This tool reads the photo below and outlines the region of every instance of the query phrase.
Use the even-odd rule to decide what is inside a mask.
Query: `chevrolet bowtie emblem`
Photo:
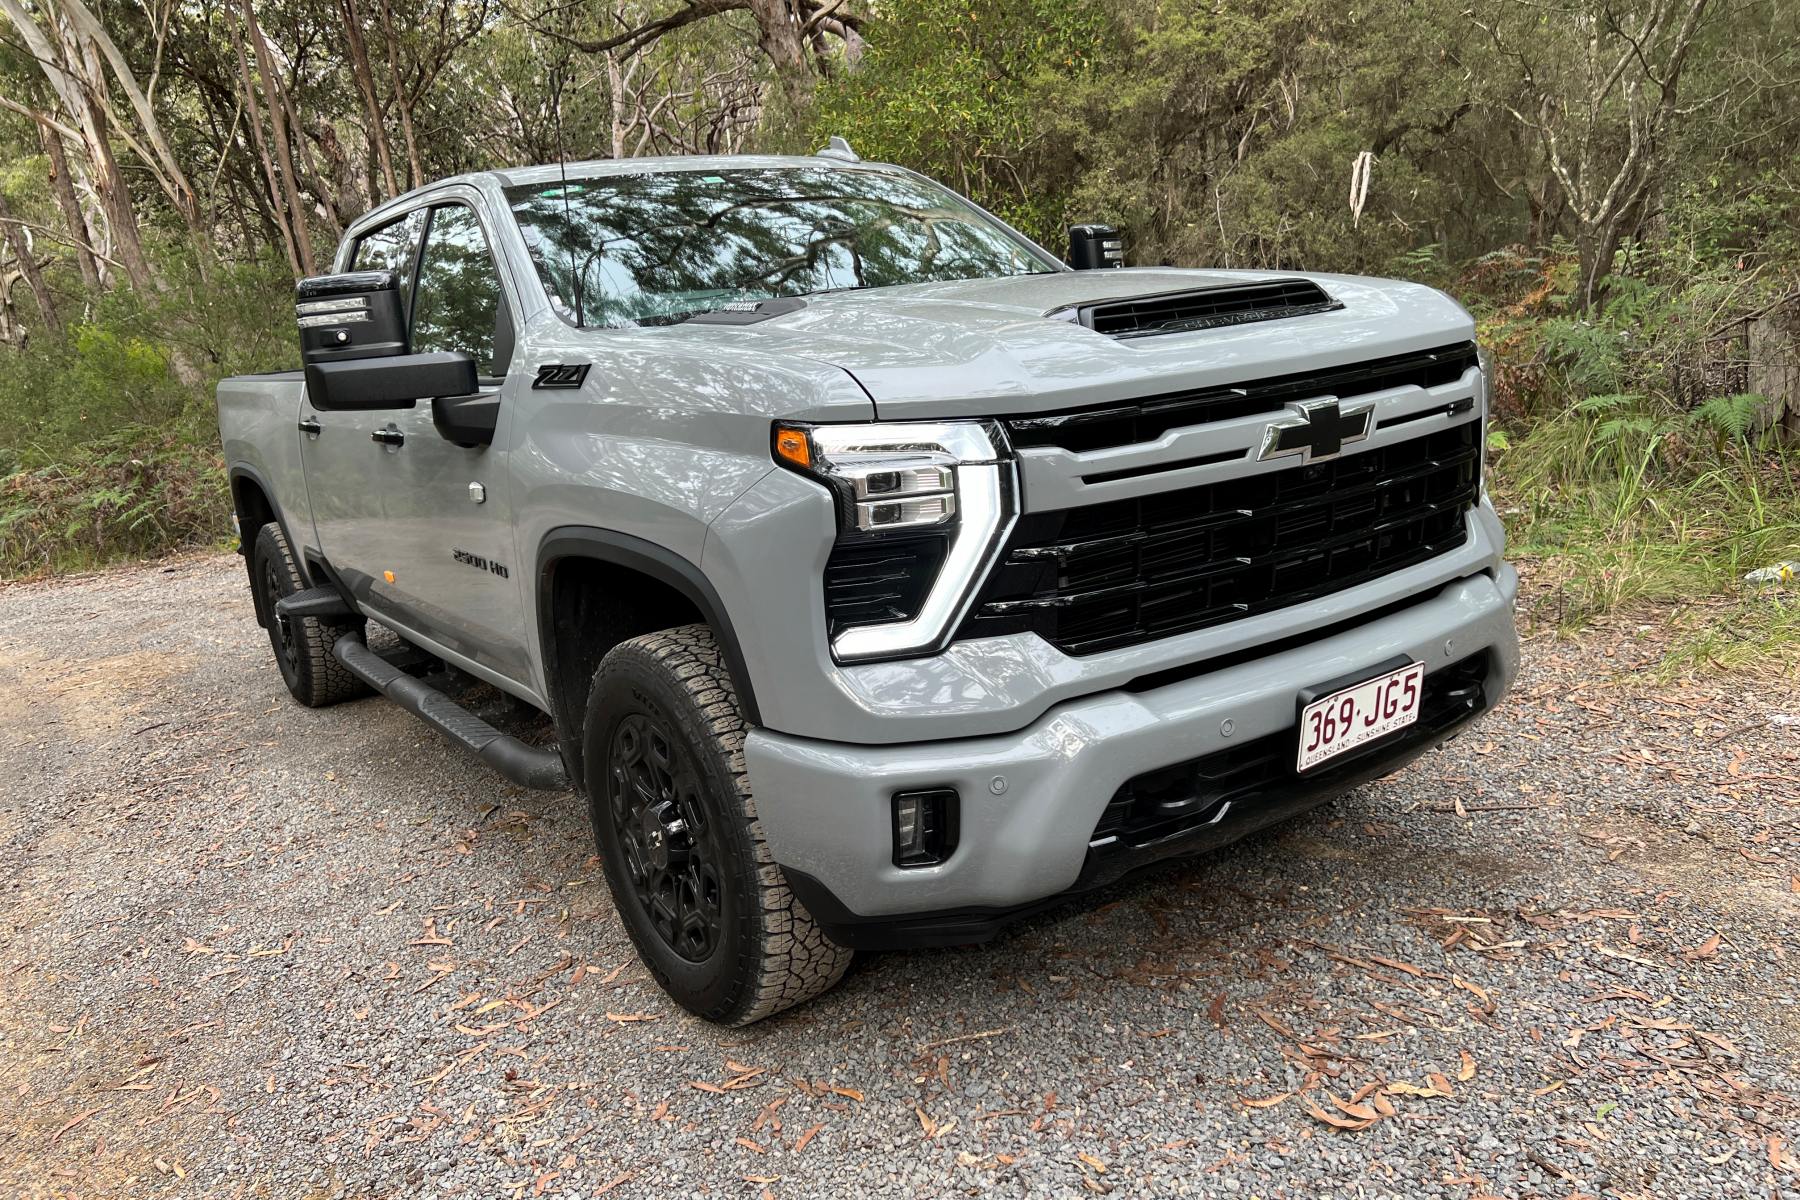
[[[1305,464],[1337,457],[1345,445],[1366,440],[1373,421],[1374,404],[1370,400],[1343,407],[1335,396],[1288,403],[1289,415],[1269,423],[1258,458],[1260,462],[1297,454]]]

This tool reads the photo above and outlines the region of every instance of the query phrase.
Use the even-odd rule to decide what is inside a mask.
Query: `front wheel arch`
[[[759,711],[736,632],[720,595],[695,563],[657,544],[628,534],[593,527],[565,526],[550,530],[540,543],[535,566],[535,603],[546,693],[572,781],[584,781],[582,738],[592,676],[605,654],[619,643],[644,634],[689,624],[703,624],[711,630],[736,691],[738,707],[749,725],[760,724]]]

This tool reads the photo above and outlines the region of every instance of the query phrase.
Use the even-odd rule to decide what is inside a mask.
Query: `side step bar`
[[[279,599],[274,606],[278,615],[293,618],[315,617],[333,621],[348,619],[358,615],[335,588],[328,586],[320,586],[299,591]]]
[[[353,635],[340,638],[331,649],[334,657],[355,676],[469,750],[506,779],[522,787],[539,790],[569,790],[570,784],[560,753],[527,744],[500,731],[428,685],[384,660]]]

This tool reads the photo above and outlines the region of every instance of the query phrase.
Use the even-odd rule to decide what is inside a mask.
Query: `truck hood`
[[[813,295],[798,310],[751,324],[733,326],[688,324],[663,331],[667,336],[803,357],[841,367],[859,382],[883,419],[1002,415],[1067,408],[1334,366],[1467,341],[1475,333],[1470,315],[1446,295],[1421,285],[1359,277],[1275,272],[1127,269],[921,284]],[[1116,339],[1047,313],[1084,302],[1282,278],[1310,278],[1344,306],[1338,310],[1210,329]]]

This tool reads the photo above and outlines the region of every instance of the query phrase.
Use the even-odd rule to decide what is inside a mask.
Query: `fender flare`
[[[717,637],[746,722],[752,726],[762,723],[738,634],[718,593],[696,563],[657,544],[629,534],[588,526],[559,526],[548,531],[540,542],[535,561],[535,604],[547,695],[553,698],[560,693],[560,682],[556,677],[558,659],[551,644],[554,626],[552,607],[554,564],[569,558],[592,559],[637,571],[671,587],[691,601]]]
[[[266,627],[272,614],[264,612],[260,591],[255,580],[252,559],[254,543],[259,530],[245,527],[243,523],[239,491],[240,482],[246,481],[257,488],[267,502],[273,519],[293,552],[302,577],[312,582],[311,565],[292,534],[286,515],[271,485],[258,468],[246,463],[233,463],[227,469],[228,490],[234,517],[238,519],[239,546],[237,551],[244,561],[246,572],[251,575],[251,592],[259,625]]]

